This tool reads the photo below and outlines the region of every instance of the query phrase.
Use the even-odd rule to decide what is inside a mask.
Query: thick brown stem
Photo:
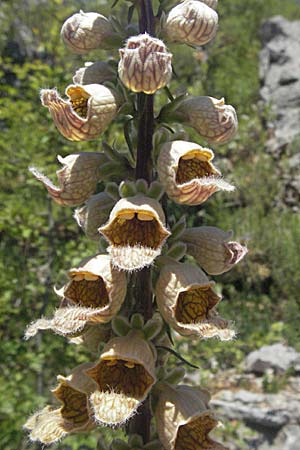
[[[149,182],[152,180],[152,169],[151,160],[152,142],[154,127],[154,117],[153,110],[154,96],[142,93],[138,95],[138,112],[139,116],[138,131],[137,154],[137,159],[135,175],[136,179],[142,178]],[[151,279],[151,269],[145,268],[136,275],[136,287],[137,311],[143,314],[145,321],[149,320],[152,316],[152,303],[153,299]],[[129,428],[131,433],[136,433],[142,436],[144,443],[150,442],[150,430],[151,414],[149,400],[146,400],[139,409],[137,414],[130,424]],[[140,0],[139,7],[139,28],[141,33],[146,32],[154,36],[154,18],[151,0]]]

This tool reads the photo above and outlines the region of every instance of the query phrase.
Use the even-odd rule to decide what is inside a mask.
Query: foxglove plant
[[[52,392],[60,404],[57,408],[48,406],[30,417],[24,426],[29,432],[30,439],[46,445],[54,443],[71,433],[90,432],[100,426],[126,426],[127,442],[115,438],[110,445],[111,450],[149,449],[181,450],[226,449],[207,434],[219,424],[209,405],[210,394],[203,389],[179,384],[185,372],[179,367],[169,372],[166,367],[168,352],[172,352],[171,330],[191,339],[218,338],[225,341],[232,339],[235,333],[230,320],[221,318],[216,309],[221,299],[207,275],[217,275],[228,271],[244,257],[248,249],[231,239],[231,234],[212,226],[187,228],[182,218],[170,228],[163,196],[180,205],[201,205],[220,190],[231,192],[235,187],[222,179],[221,172],[213,165],[214,151],[204,145],[228,142],[237,131],[237,117],[234,107],[212,97],[188,95],[174,99],[167,87],[172,75],[172,55],[165,46],[169,41],[195,46],[203,45],[212,40],[216,33],[218,23],[217,0],[185,0],[168,10],[163,1],[155,17],[151,0],[132,0],[128,17],[137,9],[139,35],[129,36],[122,29],[117,20],[94,12],[73,14],[62,26],[61,36],[68,49],[78,54],[87,54],[92,50],[119,47],[120,62],[90,62],[78,69],[66,91],[67,99],[63,99],[54,88],[40,91],[42,104],[47,107],[60,133],[70,141],[85,141],[97,139],[119,115],[124,126],[124,134],[128,149],[118,149],[103,141],[103,150],[98,152],[81,152],[58,158],[64,167],[57,172],[58,186],[36,169],[29,170],[45,186],[53,200],[63,207],[78,206],[73,215],[88,239],[99,242],[98,253],[87,258],[67,273],[69,281],[56,292],[61,302],[51,318],[40,318],[28,326],[25,336],[29,339],[40,330],[50,330],[67,338],[70,344],[84,345],[97,355],[94,361],[87,361],[67,376],[58,376],[59,385]],[[167,132],[174,121],[195,128],[205,143],[190,142],[186,134]],[[169,101],[154,117],[154,99],[156,91],[163,88],[167,91]]]

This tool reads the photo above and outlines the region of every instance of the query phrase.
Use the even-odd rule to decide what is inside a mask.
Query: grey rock
[[[300,394],[292,394],[287,392],[275,394],[259,394],[243,390],[234,392],[227,390],[222,390],[211,401],[212,406],[218,411],[220,415],[230,420],[242,420],[250,426],[262,428],[269,430],[278,430],[288,424],[300,425]]]
[[[263,374],[265,372],[269,369],[273,369],[275,371],[279,373],[283,373],[290,368],[295,366],[295,364],[299,361],[300,355],[294,348],[286,346],[280,343],[272,345],[260,347],[260,349],[252,352],[246,357],[245,364],[245,371],[259,374]],[[298,181],[300,184],[300,177]]]
[[[260,67],[259,72],[261,83],[261,87],[260,94],[263,102],[269,105],[271,109],[271,118],[267,125],[271,133],[271,137],[268,143],[268,150],[277,156],[279,149],[284,149],[300,135],[300,25],[300,21],[289,21],[280,16],[276,16],[263,23],[261,30],[261,35],[263,47],[260,53]]]
[[[272,443],[265,443],[259,447],[259,450],[300,450],[300,425],[286,425],[278,434],[275,439]]]

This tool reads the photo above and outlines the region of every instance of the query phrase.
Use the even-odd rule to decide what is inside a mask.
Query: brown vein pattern
[[[97,308],[106,306],[109,302],[109,299],[105,284],[102,278],[98,276],[98,279],[93,281],[89,281],[85,279],[77,281],[72,281],[68,286],[65,292],[65,296],[80,306]]]
[[[180,293],[178,297],[175,309],[175,316],[178,321],[185,324],[194,323],[198,323],[209,318],[209,312],[213,307],[217,305],[220,299],[209,286],[204,286],[204,287],[192,289]]]

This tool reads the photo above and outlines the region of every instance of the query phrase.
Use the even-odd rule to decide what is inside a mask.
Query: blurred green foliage
[[[84,257],[96,251],[97,244],[88,242],[76,225],[71,209],[59,207],[51,202],[43,189],[28,173],[28,166],[35,165],[51,175],[57,170],[56,156],[87,150],[94,151],[101,148],[101,142],[83,143],[69,143],[58,134],[46,109],[41,107],[39,100],[39,88],[56,86],[61,92],[70,83],[74,70],[83,64],[83,58],[69,54],[60,41],[59,33],[61,25],[68,16],[81,8],[109,13],[111,5],[104,1],[36,0],[2,1],[0,8],[1,33],[0,38],[0,163],[0,225],[1,241],[0,284],[1,288],[0,309],[1,364],[0,381],[0,446],[2,450],[41,448],[29,444],[21,429],[26,417],[50,400],[49,389],[55,386],[56,374],[67,374],[77,364],[93,358],[80,348],[69,345],[63,338],[45,332],[28,343],[23,340],[24,328],[33,320],[50,313],[58,304],[52,285],[61,285],[65,279],[65,271]],[[258,74],[259,28],[263,19],[279,13],[290,19],[300,18],[300,7],[292,0],[219,0],[220,28],[216,40],[207,48],[208,60],[201,63],[201,53],[183,46],[172,46],[176,76],[169,87],[173,93],[187,90],[190,94],[223,97],[237,108],[240,124],[238,136],[231,144],[216,148],[216,160],[230,179],[237,181],[237,191],[232,195],[217,194],[201,208],[184,208],[190,225],[206,224],[234,230],[235,237],[248,245],[250,254],[237,268],[215,280],[224,297],[220,310],[225,317],[234,319],[239,335],[233,343],[189,341],[189,359],[202,367],[204,377],[213,357],[221,369],[240,363],[247,352],[262,345],[284,339],[299,349],[299,321],[300,217],[286,208],[277,209],[274,201],[281,188],[281,180],[276,177],[275,162],[265,151],[265,132],[262,126],[262,114],[257,107],[259,84]],[[96,448],[97,432],[88,436],[71,437],[55,447],[60,450]],[[114,132],[104,136],[111,144],[115,137],[122,142],[121,130],[114,126]],[[178,218],[183,210],[169,205],[170,214]],[[96,52],[85,59],[107,58],[108,53]],[[178,340],[176,347],[186,349],[186,340]],[[113,11],[117,15],[125,7],[123,1]],[[191,139],[199,140],[195,133],[188,129]],[[157,103],[165,101],[162,93]]]

